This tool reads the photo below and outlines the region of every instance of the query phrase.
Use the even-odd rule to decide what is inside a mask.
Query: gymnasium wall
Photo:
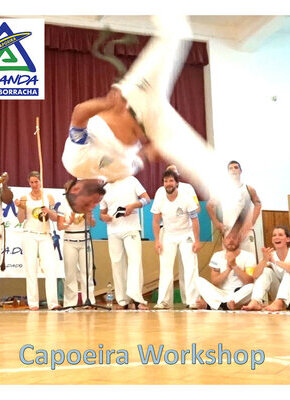
[[[262,201],[263,210],[284,211],[288,210],[287,196],[290,192],[290,182],[289,178],[290,166],[289,148],[290,142],[290,115],[289,111],[290,97],[290,34],[281,32],[274,35],[252,52],[238,51],[233,42],[214,39],[208,39],[208,50],[210,63],[205,69],[207,109],[211,114],[207,118],[207,131],[226,164],[230,160],[235,159],[241,162],[243,170],[243,176],[244,181],[255,187]]]

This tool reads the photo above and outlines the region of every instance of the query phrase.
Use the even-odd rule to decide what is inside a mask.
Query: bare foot
[[[261,311],[263,307],[262,306],[259,302],[255,300],[251,300],[249,304],[242,307],[242,310],[251,311]]]
[[[124,306],[118,304],[115,306],[115,310],[121,310],[128,309],[128,304]]]
[[[199,297],[196,302],[197,309],[207,309],[207,304],[205,300],[201,297]]]
[[[277,299],[265,308],[266,311],[282,311],[287,309],[285,302],[281,299]]]
[[[139,310],[149,310],[149,307],[147,305],[140,303],[137,308]]]
[[[233,300],[228,302],[227,301],[227,306],[229,310],[235,310],[237,309],[236,304]]]
[[[130,307],[131,309],[136,310],[149,310],[149,307],[146,305],[141,303],[135,302],[137,303],[133,303],[131,304],[132,308]]]
[[[32,311],[38,311],[39,309],[39,307],[35,306],[33,307],[29,307],[29,310]]]

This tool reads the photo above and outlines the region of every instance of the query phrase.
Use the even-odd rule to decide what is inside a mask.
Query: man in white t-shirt
[[[178,248],[181,254],[184,268],[185,296],[185,303],[191,308],[197,308],[196,301],[198,297],[198,293],[196,287],[196,279],[198,275],[198,269],[197,252],[200,246],[199,237],[199,224],[196,210],[197,206],[192,196],[186,191],[178,190],[179,177],[173,170],[168,170],[163,175],[163,181],[166,192],[166,196],[159,196],[155,197],[151,210],[153,214],[153,230],[155,238],[155,247],[160,257],[160,273],[158,297],[158,301],[155,308],[160,309],[169,309],[172,305],[173,267]],[[160,221],[162,217],[163,223],[163,231],[160,236]]]
[[[210,199],[207,204],[207,211],[215,227],[220,231],[222,235],[226,235],[230,233],[233,228],[238,232],[241,238],[240,248],[255,253],[253,228],[261,211],[261,202],[254,188],[241,182],[242,167],[238,161],[233,160],[228,163],[228,172],[230,179],[228,183],[221,192],[219,199]],[[218,215],[220,210],[222,215]]]
[[[142,253],[142,248],[140,234],[141,229],[138,209],[143,207],[151,201],[145,189],[135,177],[132,176],[106,185],[106,193],[100,204],[100,219],[107,224],[109,252],[111,260],[116,300],[118,304],[117,309],[127,309],[132,300],[137,310],[147,310],[148,308],[142,294],[143,280]]]
[[[196,212],[200,213],[200,207],[198,198],[196,193],[192,185],[191,184],[179,181],[178,186],[179,192],[182,191],[186,191],[191,195],[195,202],[197,206]],[[155,198],[160,195],[161,196],[166,196],[166,191],[164,186],[160,186],[157,190],[155,194]],[[170,170],[175,172],[178,176],[180,176],[179,172],[175,164],[171,164],[167,166],[166,171]]]
[[[177,253],[178,258],[179,272],[179,281],[180,295],[183,303],[186,304],[185,290],[184,277],[184,269],[181,255],[179,249]],[[178,185],[178,189],[179,193],[184,192],[188,193],[194,200],[197,206],[196,212],[199,213],[200,211],[200,206],[198,198],[194,189],[191,184],[179,181]],[[155,192],[155,200],[160,196],[166,197],[166,191],[164,186],[162,186]],[[171,164],[167,166],[166,171],[170,170],[175,172],[179,176],[180,174],[175,164]],[[173,286],[172,284],[171,297],[169,303],[173,303]],[[160,235],[162,235],[163,229],[161,226]],[[161,223],[162,226],[162,220]]]
[[[247,304],[250,300],[253,287],[253,278],[250,274],[252,273],[253,269],[256,264],[254,255],[239,248],[239,238],[235,235],[230,234],[223,239],[224,250],[214,253],[208,265],[212,268],[211,273],[211,278],[212,284],[200,276],[197,280],[197,284],[199,292],[202,297],[198,302],[199,308],[206,308],[208,304],[211,309],[228,309],[232,310],[241,308],[242,305]]]

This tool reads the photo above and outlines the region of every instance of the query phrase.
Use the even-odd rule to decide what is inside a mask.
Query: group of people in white
[[[176,255],[179,254],[180,281],[179,280],[182,301],[190,309],[223,309],[264,310],[275,311],[284,310],[289,306],[290,296],[290,253],[288,249],[290,237],[288,227],[278,226],[273,229],[272,248],[262,248],[263,259],[258,263],[252,243],[249,238],[261,209],[261,203],[254,188],[241,183],[241,165],[233,160],[227,167],[233,183],[232,193],[227,193],[228,198],[221,203],[222,218],[217,218],[217,201],[212,199],[207,202],[207,209],[214,225],[223,235],[223,249],[213,254],[209,264],[211,271],[211,282],[199,276],[197,253],[200,248],[198,215],[199,205],[194,189],[191,185],[181,182],[175,166],[169,166],[163,175],[163,185],[156,192],[151,210],[153,214],[153,230],[155,238],[155,249],[159,255],[160,265],[160,274],[158,292],[158,300],[155,309],[169,309],[173,307],[173,271]],[[148,194],[136,178],[130,177],[106,186],[107,192],[101,202],[101,219],[108,224],[109,252],[111,257],[117,304],[118,309],[130,308],[130,302],[138,309],[149,309],[142,297],[142,284],[143,280],[141,254],[140,236],[139,232],[140,228],[137,210],[148,202]],[[232,228],[244,208],[246,210],[239,234],[233,234]],[[123,218],[114,218],[114,213],[120,204],[125,211]]]
[[[156,26],[156,36],[150,39],[136,60],[118,83],[113,84],[106,96],[91,99],[78,104],[73,110],[69,132],[62,158],[66,170],[76,178],[66,189],[66,197],[68,204],[57,212],[53,209],[54,201],[51,196],[44,196],[39,175],[36,171],[29,175],[30,194],[16,201],[19,221],[24,222],[24,245],[28,303],[31,310],[37,310],[39,306],[37,279],[37,255],[42,260],[46,277],[46,289],[48,309],[59,308],[56,293],[56,277],[53,271],[51,258],[53,251],[51,237],[44,217],[58,222],[58,228],[64,230],[64,257],[66,277],[64,281],[64,306],[76,305],[79,279],[83,300],[87,297],[85,291],[84,254],[92,253],[91,245],[85,253],[85,230],[94,224],[91,211],[100,202],[100,218],[107,224],[109,251],[111,259],[117,306],[121,309],[131,308],[146,310],[148,306],[142,294],[143,281],[142,250],[138,209],[147,205],[150,200],[146,190],[134,176],[143,167],[142,150],[152,157],[154,152],[176,163],[183,174],[200,188],[207,188],[216,196],[207,202],[207,209],[213,224],[223,235],[223,250],[214,254],[209,264],[211,268],[211,283],[199,276],[197,253],[200,249],[198,212],[199,206],[193,187],[179,181],[178,172],[171,166],[163,175],[163,185],[156,193],[152,207],[155,247],[160,259],[160,273],[157,309],[167,309],[173,306],[173,269],[176,253],[180,258],[180,285],[182,301],[191,309],[210,308],[217,309],[221,307],[230,309],[261,310],[269,297],[273,303],[267,306],[267,310],[284,310],[289,304],[289,276],[290,272],[289,231],[286,227],[275,227],[273,231],[272,248],[263,248],[263,259],[259,263],[248,249],[251,233],[261,209],[261,204],[256,192],[253,188],[240,182],[241,166],[236,160],[229,163],[228,170],[234,183],[227,193],[217,202],[217,195],[223,185],[224,169],[215,152],[173,108],[169,101],[175,83],[183,67],[191,47],[192,31],[186,18],[174,16],[174,22],[166,15],[154,19]],[[90,256],[89,297],[94,302],[91,258]],[[100,177],[105,177],[107,182],[105,190]]]
[[[221,204],[211,198],[207,203],[207,209],[214,227],[222,233],[222,250],[215,252],[209,262],[211,283],[199,275],[198,260],[197,254],[201,247],[198,215],[200,207],[195,191],[191,185],[180,181],[176,166],[169,165],[162,176],[163,185],[156,191],[151,210],[153,217],[153,231],[155,239],[155,249],[159,256],[160,264],[160,273],[158,289],[158,299],[154,309],[169,309],[173,307],[174,265],[177,254],[179,259],[179,284],[182,301],[189,309],[263,310],[274,311],[285,310],[290,304],[290,234],[288,228],[283,226],[274,227],[272,237],[273,247],[262,248],[262,259],[257,263],[257,256],[250,245],[249,236],[261,209],[261,204],[255,190],[241,182],[241,165],[233,160],[227,167],[233,183],[233,195]],[[18,219],[23,225],[23,247],[29,309],[35,311],[39,309],[39,301],[37,275],[39,257],[46,279],[46,296],[48,309],[59,309],[56,272],[53,255],[54,251],[51,236],[49,219],[57,222],[58,229],[64,231],[64,241],[63,250],[65,270],[63,307],[77,306],[79,289],[84,303],[88,293],[91,304],[95,303],[93,275],[93,255],[90,240],[85,244],[85,235],[89,236],[89,228],[96,225],[91,211],[85,214],[75,213],[66,201],[55,211],[53,197],[42,190],[38,171],[31,171],[27,178],[32,192],[14,201],[18,209]],[[108,246],[111,263],[116,301],[115,309],[127,309],[148,310],[149,307],[143,296],[143,277],[141,229],[138,209],[150,204],[150,199],[145,189],[135,177],[131,176],[106,185],[106,191],[100,203],[100,219],[107,224]],[[232,229],[237,218],[246,205],[247,214],[238,235],[233,233]],[[1,201],[10,202],[13,196],[7,185],[8,176],[1,184]],[[86,276],[86,261],[89,267],[88,290]]]
[[[271,293],[272,304],[268,307],[273,310],[286,308],[289,303],[289,275],[288,248],[289,234],[287,228],[276,228],[273,235],[282,232],[285,238],[278,243],[273,239],[273,248],[265,249],[260,264],[248,250],[253,227],[261,210],[261,203],[254,188],[240,182],[241,168],[237,161],[230,162],[227,168],[234,184],[227,186],[228,176],[216,153],[180,115],[174,110],[169,101],[175,83],[187,58],[192,38],[191,28],[186,18],[174,16],[174,24],[167,17],[155,19],[156,27],[156,36],[150,39],[136,60],[118,83],[113,84],[106,96],[93,98],[78,104],[73,110],[69,132],[62,158],[63,163],[68,172],[78,178],[67,192],[67,200],[75,212],[85,212],[101,202],[101,219],[107,223],[109,247],[118,309],[132,307],[142,310],[149,308],[142,295],[143,279],[139,220],[137,209],[145,206],[150,201],[145,189],[133,176],[142,168],[142,152],[154,159],[154,152],[175,163],[186,178],[198,185],[199,190],[208,190],[215,197],[208,200],[207,209],[214,225],[223,235],[223,250],[214,256],[210,263],[211,271],[211,284],[199,277],[198,260],[197,254],[200,247],[198,209],[193,189],[190,185],[179,182],[178,174],[171,168],[163,174],[163,186],[156,192],[152,208],[155,245],[160,261],[160,273],[157,309],[167,309],[173,306],[173,267],[176,254],[180,257],[180,284],[182,301],[191,309],[210,307],[214,308],[225,307],[232,309],[248,304],[248,309],[261,309],[267,296],[256,299],[257,286],[262,282],[263,291]],[[272,292],[274,274],[282,284],[283,294]],[[101,176],[106,178],[106,194],[102,194]],[[276,255],[279,259],[274,266],[273,259]],[[277,264],[282,272],[277,275]],[[263,278],[270,275],[268,282]],[[219,199],[220,191],[224,195]],[[223,213],[220,219],[219,210]]]

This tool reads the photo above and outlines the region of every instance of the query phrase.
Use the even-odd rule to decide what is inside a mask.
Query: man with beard
[[[197,308],[196,302],[199,295],[196,286],[196,279],[198,276],[198,267],[197,252],[200,248],[199,233],[199,223],[197,213],[197,206],[192,196],[185,191],[179,192],[178,187],[179,179],[177,174],[171,170],[167,170],[163,175],[163,184],[167,195],[155,197],[151,210],[153,214],[153,230],[155,238],[155,248],[160,258],[160,273],[158,297],[158,301],[154,308],[159,309],[169,309],[172,305],[170,303],[172,298],[171,294],[173,281],[173,269],[178,248],[180,251],[184,267],[185,295],[185,303],[192,309]],[[160,236],[160,221],[162,217],[163,223],[163,231]]]
[[[250,300],[253,287],[253,277],[247,271],[255,266],[255,258],[253,254],[239,248],[240,240],[236,235],[228,234],[223,240],[224,250],[214,253],[208,265],[212,268],[211,273],[211,283],[204,278],[198,277],[197,284],[199,292],[202,297],[197,301],[199,309],[206,308],[208,304],[211,309],[216,310],[220,308],[225,310],[229,309],[232,310],[241,308],[242,305],[247,304]]]
[[[179,251],[177,251],[178,262],[179,270],[179,286],[181,299],[183,304],[186,304],[185,288],[184,281],[184,270],[181,256]],[[178,187],[178,191],[179,193],[183,192],[187,192],[194,200],[197,206],[196,212],[199,213],[200,211],[200,205],[195,191],[192,185],[188,183],[183,182],[179,180]],[[164,186],[160,186],[154,195],[156,200],[159,196],[166,197],[166,191]],[[167,166],[166,171],[171,170],[175,172],[178,176],[180,178],[179,172],[175,164],[171,164]],[[173,285],[172,285],[170,302],[171,304],[173,301],[173,296],[174,294]],[[163,228],[162,220],[161,223],[160,236],[162,236]]]

